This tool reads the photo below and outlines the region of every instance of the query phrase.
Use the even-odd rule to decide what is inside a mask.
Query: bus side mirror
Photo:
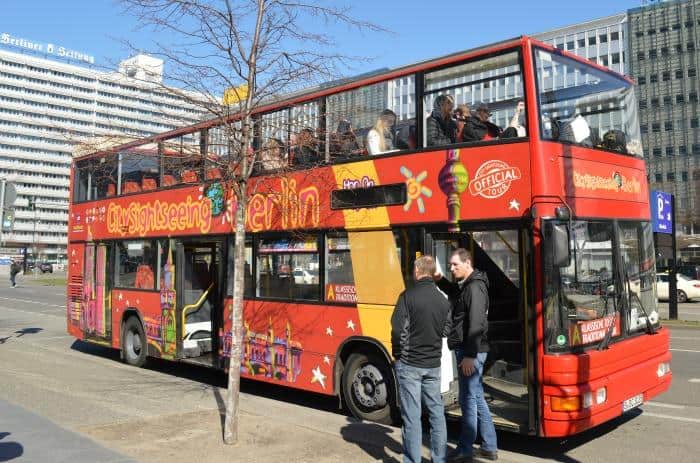
[[[563,224],[554,224],[552,230],[552,244],[553,266],[558,268],[561,267],[568,267],[570,263],[569,235],[569,231],[567,226]]]

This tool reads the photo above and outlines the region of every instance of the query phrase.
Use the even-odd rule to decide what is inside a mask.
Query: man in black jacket
[[[427,120],[427,146],[443,146],[455,143],[455,139],[457,126],[455,121],[452,118],[452,111],[454,104],[454,99],[449,95],[439,95],[434,101],[434,107],[430,116]]]
[[[450,282],[438,274],[434,274],[438,287],[447,294],[452,305],[451,329],[448,339],[448,346],[455,351],[459,372],[459,395],[462,414],[462,427],[458,446],[449,461],[458,462],[471,462],[474,454],[473,445],[476,439],[478,430],[482,439],[481,447],[476,452],[479,456],[492,460],[497,460],[497,438],[491,415],[484,397],[482,381],[483,369],[489,349],[487,336],[489,299],[488,292],[488,279],[486,274],[473,268],[471,254],[467,250],[460,248],[452,252],[449,264],[455,282]]]
[[[401,411],[403,422],[402,433],[405,463],[419,463],[421,459],[422,438],[421,415],[421,396],[429,415],[431,434],[431,458],[434,463],[445,463],[447,436],[444,407],[440,392],[441,378],[441,357],[442,339],[446,334],[446,330],[450,307],[448,300],[437,289],[432,277],[435,273],[436,266],[433,257],[425,255],[415,260],[414,269],[415,286],[403,292],[399,297],[391,319],[392,329],[391,335],[392,345],[392,353],[396,361],[395,368],[398,380]]]

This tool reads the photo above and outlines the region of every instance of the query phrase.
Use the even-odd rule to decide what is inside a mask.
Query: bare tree
[[[235,234],[231,347],[224,441],[231,445],[238,441],[239,399],[245,251],[245,217],[248,182],[259,154],[253,147],[254,129],[252,115],[256,108],[279,97],[334,77],[355,58],[337,52],[332,31],[342,26],[357,31],[380,32],[382,27],[354,18],[347,7],[329,6],[332,2],[321,0],[121,0],[127,12],[137,17],[141,25],[152,28],[171,40],[159,43],[150,53],[165,59],[170,69],[166,74],[167,81],[173,84],[171,91],[208,111],[217,124],[217,136],[228,157],[220,162],[237,202],[234,222]],[[225,103],[219,103],[221,94],[228,89],[228,99]],[[205,99],[192,99],[191,94],[207,95]]]

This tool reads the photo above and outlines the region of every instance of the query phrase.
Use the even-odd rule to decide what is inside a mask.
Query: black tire
[[[680,303],[684,303],[688,301],[687,294],[682,290],[677,290],[677,302]]]
[[[122,333],[122,349],[124,362],[137,367],[141,367],[145,365],[147,356],[147,343],[144,330],[139,319],[135,316],[131,316],[125,322]]]
[[[349,411],[358,419],[385,424],[393,424],[397,422],[396,395],[392,370],[384,359],[376,355],[356,353],[349,356],[343,370],[341,381],[342,393],[344,402]]]

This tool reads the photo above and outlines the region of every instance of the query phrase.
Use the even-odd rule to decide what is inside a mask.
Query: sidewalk
[[[43,462],[60,463],[91,463],[95,462],[112,463],[134,463],[134,460],[109,450],[90,439],[62,428],[52,422],[22,408],[0,400],[0,461],[25,462],[39,463]]]

